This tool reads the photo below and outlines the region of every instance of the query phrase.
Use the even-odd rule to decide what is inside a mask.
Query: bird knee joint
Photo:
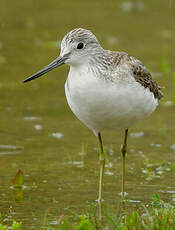
[[[122,146],[121,149],[121,151],[124,157],[126,154],[127,150],[126,146]]]

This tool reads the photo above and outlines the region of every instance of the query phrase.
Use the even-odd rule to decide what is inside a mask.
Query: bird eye
[[[82,43],[78,43],[77,48],[78,49],[82,49],[84,46],[85,45],[81,42]]]

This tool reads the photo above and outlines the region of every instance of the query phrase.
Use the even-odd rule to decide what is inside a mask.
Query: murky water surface
[[[157,110],[146,120],[139,123],[130,130],[129,147],[127,158],[127,182],[126,187],[128,194],[128,199],[132,201],[128,208],[150,201],[153,193],[158,192],[163,199],[174,202],[175,192],[175,103],[175,32],[174,28],[175,16],[175,2],[170,0],[148,1],[114,1],[110,0],[86,1],[79,0],[75,1],[58,1],[54,0],[46,1],[17,1],[1,0],[0,15],[0,120],[0,212],[9,219],[23,220],[23,229],[41,229],[46,213],[52,221],[57,220],[60,215],[69,214],[65,209],[69,208],[80,213],[85,205],[97,198],[98,182],[98,159],[96,139],[90,131],[74,117],[67,105],[64,93],[64,84],[68,71],[67,65],[53,71],[44,77],[27,84],[23,84],[22,80],[43,67],[56,57],[59,52],[59,43],[66,32],[75,27],[84,27],[92,30],[106,49],[123,50],[141,59],[150,70],[160,85],[165,86],[164,92],[165,96]],[[115,206],[119,199],[121,176],[121,163],[120,146],[123,140],[123,131],[116,132],[103,132],[103,138],[107,154],[107,162],[103,196],[107,205]],[[22,201],[18,200],[11,186],[11,182],[19,168],[23,171],[25,180],[24,197]]]

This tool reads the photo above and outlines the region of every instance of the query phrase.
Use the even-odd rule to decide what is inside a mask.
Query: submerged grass
[[[96,212],[95,208],[91,205],[88,212],[82,215],[75,214],[73,224],[71,219],[65,217],[61,217],[55,226],[48,223],[44,227],[44,229],[49,230],[90,230],[149,230],[171,230],[175,229],[175,210],[174,206],[161,200],[158,194],[153,194],[153,201],[148,205],[143,206],[139,207],[136,211],[133,211],[129,213],[122,213],[121,208],[117,211],[113,211],[109,208],[104,211],[103,221],[99,221]]]

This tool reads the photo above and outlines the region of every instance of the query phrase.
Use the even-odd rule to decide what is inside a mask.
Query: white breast
[[[79,68],[75,68],[71,67],[65,86],[65,92],[68,103],[72,111],[77,117],[81,121],[87,126],[95,133],[105,129],[124,129],[128,128],[133,124],[138,121],[146,117],[154,111],[157,105],[157,100],[147,87],[145,88],[135,81],[135,79],[131,76],[129,72],[124,75],[126,76],[120,76],[115,82],[107,81],[103,78],[97,77],[92,72],[88,72],[88,68],[84,67]]]

